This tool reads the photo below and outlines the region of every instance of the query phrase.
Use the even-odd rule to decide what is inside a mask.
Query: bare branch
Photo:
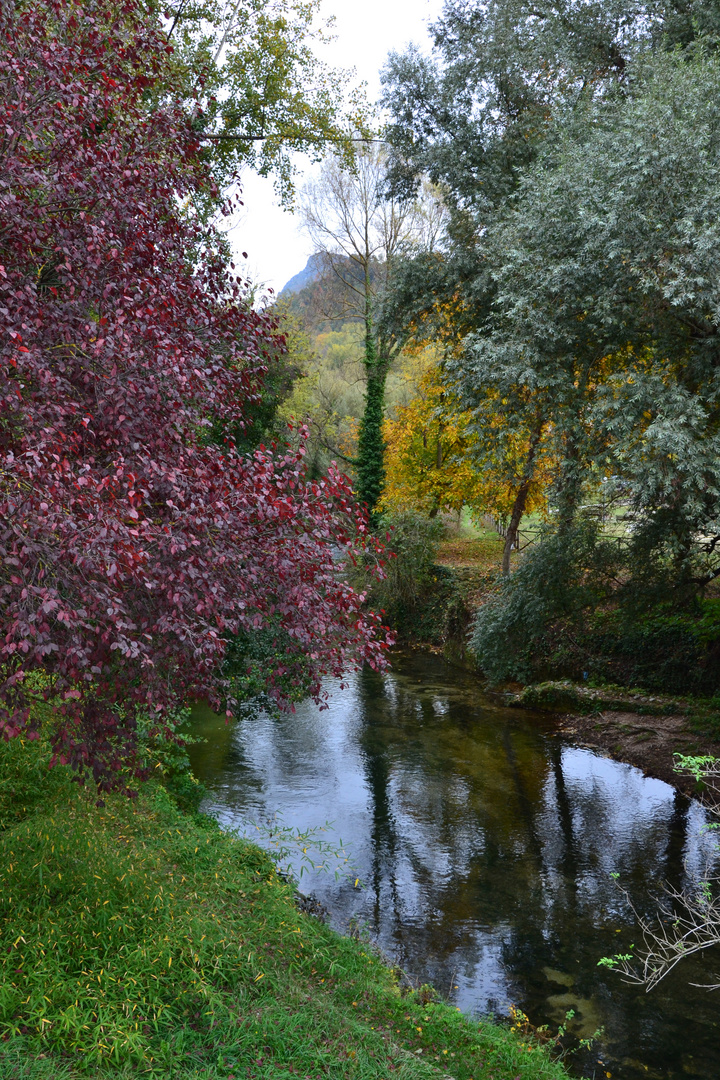
[[[693,887],[681,891],[666,885],[659,901],[655,917],[651,920],[638,913],[625,889],[620,889],[634,915],[643,938],[644,948],[638,955],[619,955],[601,961],[621,972],[627,982],[643,986],[648,992],[667,976],[682,960],[720,945],[720,877],[707,871]],[[676,755],[676,771],[704,781],[706,789],[700,798],[716,817],[720,812],[720,760],[709,756],[695,757]],[[720,988],[720,982],[690,984],[712,990]],[[715,973],[712,978],[719,979],[720,974]]]

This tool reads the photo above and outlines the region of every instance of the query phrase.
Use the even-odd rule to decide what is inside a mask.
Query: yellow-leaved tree
[[[440,510],[460,510],[463,505],[475,506],[481,477],[473,463],[472,449],[477,440],[470,430],[470,415],[460,409],[451,391],[444,385],[440,363],[428,361],[428,349],[406,364],[404,372],[407,383],[415,382],[415,396],[406,404],[397,405],[392,416],[386,418],[384,426],[386,480],[381,506],[386,510],[416,509],[434,518]]]
[[[476,518],[488,513],[503,523],[506,529],[503,569],[508,570],[521,519],[526,513],[545,512],[553,462],[548,439],[549,429],[538,413],[530,426],[513,422],[489,394],[481,413],[464,409],[436,354],[426,348],[407,369],[409,378],[416,379],[416,394],[406,405],[398,405],[383,427],[386,445],[386,479],[381,508],[390,511],[414,509],[433,517],[441,510],[457,512],[466,505]]]

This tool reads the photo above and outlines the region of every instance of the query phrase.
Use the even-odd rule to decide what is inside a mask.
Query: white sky
[[[322,50],[322,58],[333,67],[356,70],[359,82],[366,82],[369,100],[375,101],[380,91],[379,72],[391,50],[401,51],[411,40],[422,47],[429,43],[426,26],[440,14],[443,0],[323,0],[322,11],[325,17],[335,16],[336,41]],[[243,178],[243,199],[245,210],[230,235],[235,252],[247,251],[249,257],[245,265],[253,281],[279,291],[290,278],[304,267],[313,249],[310,241],[299,228],[296,216],[280,208],[274,193],[272,179],[266,180],[248,172]],[[299,169],[309,167],[306,159],[298,158]]]

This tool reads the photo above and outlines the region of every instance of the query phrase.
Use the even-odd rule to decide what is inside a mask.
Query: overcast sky
[[[442,0],[323,0],[322,9],[325,16],[335,16],[337,40],[323,50],[322,56],[331,66],[356,69],[359,81],[366,82],[370,99],[375,100],[380,92],[379,72],[391,50],[401,51],[411,40],[422,46],[428,45],[427,23],[438,16],[442,7]],[[247,268],[253,280],[279,291],[290,277],[302,269],[312,251],[310,241],[299,228],[296,216],[281,210],[275,197],[272,182],[247,172],[243,178],[243,199],[246,209],[231,233],[234,250],[248,252]],[[298,164],[304,168],[306,159],[298,158]]]

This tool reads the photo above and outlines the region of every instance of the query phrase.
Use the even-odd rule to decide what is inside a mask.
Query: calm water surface
[[[717,998],[686,983],[711,980],[714,970],[701,959],[682,967],[649,995],[624,985],[619,977],[597,967],[599,957],[625,949],[635,938],[632,911],[610,875],[618,872],[637,909],[648,913],[665,880],[677,887],[697,879],[715,856],[713,834],[703,830],[705,812],[665,784],[558,737],[548,720],[498,706],[480,692],[476,681],[428,654],[395,657],[393,672],[382,678],[368,671],[351,678],[345,689],[328,683],[330,707],[322,712],[309,702],[281,720],[260,716],[227,723],[200,706],[195,711],[195,730],[209,741],[193,749],[193,767],[212,793],[206,808],[225,825],[247,831],[247,823],[281,815],[285,824],[305,828],[334,822],[325,839],[344,841],[364,887],[328,874],[303,876],[301,887],[321,899],[339,930],[359,920],[413,981],[432,984],[468,1013],[507,1015],[510,1003],[519,1006],[533,1022],[557,1028],[570,1008],[576,1011],[569,1029],[580,1038],[603,1026],[606,1034],[571,1067],[580,1075],[632,1080],[639,1078],[720,1078]]]

